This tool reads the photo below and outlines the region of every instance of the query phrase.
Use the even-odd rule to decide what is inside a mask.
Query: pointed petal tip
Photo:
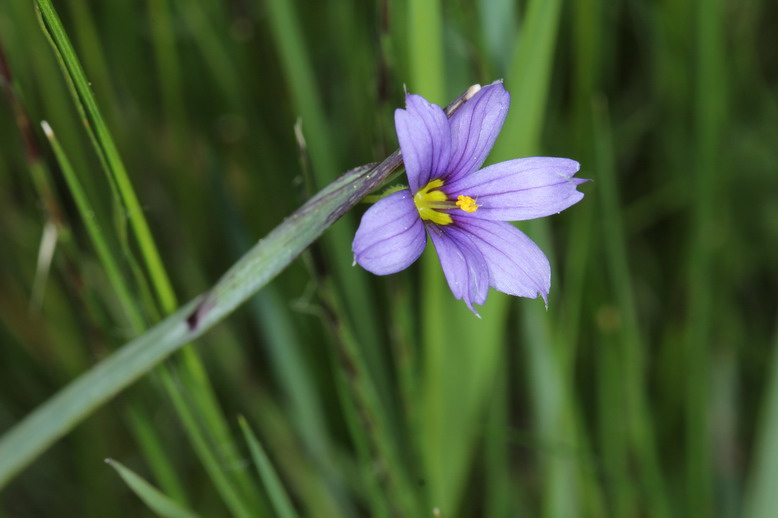
[[[478,312],[473,305],[471,301],[470,301],[465,298],[466,299],[463,299],[467,307],[478,319],[482,319],[481,315]]]
[[[493,90],[493,95],[497,96],[498,100],[506,105],[506,109],[510,108],[511,95],[505,88],[503,80],[499,79],[483,88]]]
[[[485,95],[489,94],[498,96],[498,102],[500,97],[502,97],[508,100],[510,99],[510,94],[505,88],[502,80],[498,80],[491,83],[481,88],[479,92],[480,95]]]
[[[467,218],[459,218],[456,223],[467,232],[484,257],[489,271],[489,285],[498,291],[511,295],[534,299],[540,296],[546,301],[551,282],[550,262],[540,248],[528,237],[510,223]]]
[[[543,299],[546,311],[548,311],[549,306],[548,297],[548,293],[546,292],[539,292],[539,296]]]
[[[469,100],[482,90],[485,90],[494,87],[501,89],[502,91],[506,91],[503,84],[504,80],[500,78],[484,86],[480,84],[474,84],[469,87],[466,91],[464,97],[466,101]]]
[[[430,103],[422,96],[417,94],[413,94],[405,90],[405,104],[404,108],[395,108],[395,117],[398,112],[406,112],[413,109],[413,105],[422,101],[427,104]]]
[[[406,109],[413,108],[412,105],[429,107],[430,106],[438,106],[429,101],[424,97],[422,95],[410,93],[406,91],[405,95]]]
[[[464,175],[448,184],[448,191],[452,196],[465,195],[478,201],[479,210],[471,217],[496,221],[518,221],[538,218],[556,214],[580,201],[584,194],[576,188],[590,180],[574,177],[580,166],[578,162],[565,158],[543,157],[529,157],[506,161],[488,166],[472,174]]]

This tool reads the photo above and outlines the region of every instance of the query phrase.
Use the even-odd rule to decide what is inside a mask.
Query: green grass
[[[6,0],[0,7],[0,349],[0,516],[431,516],[437,507],[443,517],[773,517],[778,439],[777,399],[778,165],[778,58],[770,37],[777,13],[769,2],[633,2],[509,0],[356,2],[173,0],[82,2]],[[554,272],[549,306],[492,292],[478,319],[451,295],[431,246],[416,266],[391,277],[374,277],[351,265],[351,241],[363,204],[330,226],[325,215],[340,215],[393,171],[397,156],[379,169],[364,168],[336,181],[348,169],[385,159],[397,148],[392,110],[403,105],[403,88],[445,105],[473,83],[486,84],[500,77],[512,95],[512,109],[489,163],[529,155],[568,156],[582,162],[584,201],[557,216],[517,225],[545,249]],[[207,303],[194,330],[185,321],[204,299]],[[295,218],[284,219],[323,189]]]

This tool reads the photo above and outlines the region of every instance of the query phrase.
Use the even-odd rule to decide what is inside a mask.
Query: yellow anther
[[[473,198],[469,197],[470,196],[459,195],[456,204],[460,209],[466,212],[471,213],[475,212],[478,208],[478,206]]]

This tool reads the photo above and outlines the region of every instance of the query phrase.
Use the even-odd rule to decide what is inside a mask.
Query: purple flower
[[[563,158],[535,157],[510,160],[480,169],[502,128],[511,99],[500,81],[481,89],[449,119],[440,107],[417,95],[406,95],[406,109],[395,110],[395,124],[410,188],[395,192],[379,200],[364,214],[352,245],[355,261],[368,271],[378,275],[396,273],[410,266],[422,253],[426,245],[425,229],[432,240],[448,283],[455,297],[463,300],[475,314],[473,304],[484,305],[489,287],[511,295],[534,298],[540,295],[546,302],[550,286],[550,264],[543,252],[533,241],[507,221],[529,220],[557,213],[578,202],[583,196],[576,187],[587,180],[573,178],[580,165],[575,161]]]

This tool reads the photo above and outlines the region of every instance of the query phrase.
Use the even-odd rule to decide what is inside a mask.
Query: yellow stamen
[[[459,208],[466,212],[471,213],[475,212],[478,208],[478,206],[473,198],[469,197],[470,196],[459,195],[456,204]]]
[[[429,221],[441,225],[447,225],[452,223],[453,221],[449,214],[448,214],[435,209],[443,209],[447,208],[447,197],[445,193],[437,189],[443,186],[443,180],[437,179],[430,182],[416,193],[414,197],[414,201],[420,216],[424,220]]]
[[[450,215],[442,210],[454,210],[458,208],[471,214],[479,208],[474,199],[468,196],[460,195],[456,202],[450,201],[445,192],[439,190],[445,183],[440,179],[436,179],[431,181],[414,195],[414,202],[422,219],[428,221],[441,225],[447,225],[452,223],[453,221]]]

